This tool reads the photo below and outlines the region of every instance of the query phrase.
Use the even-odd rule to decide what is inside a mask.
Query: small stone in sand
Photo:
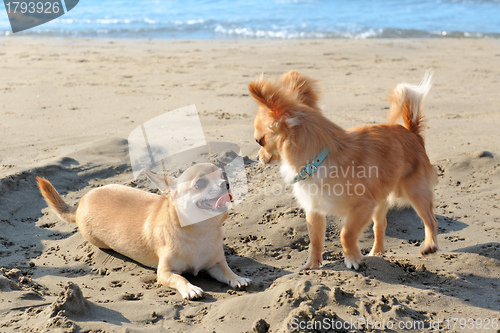
[[[264,319],[260,319],[256,321],[253,326],[253,331],[259,333],[264,333],[268,332],[270,326]]]
[[[479,159],[480,158],[492,158],[494,157],[493,153],[492,153],[488,151],[483,151],[478,154]]]

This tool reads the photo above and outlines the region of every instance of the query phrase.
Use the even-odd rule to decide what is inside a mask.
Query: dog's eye
[[[261,139],[256,139],[256,141],[260,146],[264,146],[265,142],[265,140],[263,136]]]
[[[197,189],[200,190],[200,189],[204,189],[208,184],[208,181],[206,179],[202,178],[201,178],[197,180],[194,186],[196,190]]]

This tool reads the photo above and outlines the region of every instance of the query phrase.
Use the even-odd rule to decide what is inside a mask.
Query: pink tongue
[[[222,196],[221,196],[217,201],[215,205],[216,209],[220,208],[221,207],[232,200],[232,196],[230,194],[226,194]]]

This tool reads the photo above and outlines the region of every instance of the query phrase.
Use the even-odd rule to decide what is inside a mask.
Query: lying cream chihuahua
[[[92,244],[103,249],[111,249],[149,267],[157,267],[157,278],[159,283],[178,290],[185,299],[195,299],[203,296],[203,290],[191,284],[179,274],[189,271],[195,275],[201,270],[205,270],[214,278],[235,288],[245,287],[251,283],[250,279],[238,276],[229,267],[224,256],[222,224],[228,215],[227,208],[230,200],[222,170],[207,162],[190,167],[177,179],[167,178],[169,188],[173,189],[171,193],[166,193],[165,178],[148,173],[148,177],[163,191],[162,196],[121,185],[109,185],[94,189],[82,197],[78,205],[72,207],[66,204],[50,182],[37,176],[39,188],[49,206],[63,219],[70,222],[76,222],[81,233]],[[181,202],[190,203],[178,212],[193,214],[195,223],[182,227],[174,203],[174,197],[182,197]]]

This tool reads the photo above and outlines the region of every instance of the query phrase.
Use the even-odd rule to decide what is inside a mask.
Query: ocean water
[[[286,39],[309,38],[373,38],[396,37],[408,38],[417,37],[467,37],[478,38],[485,37],[500,38],[500,0],[349,0],[339,1],[317,0],[257,0],[249,1],[239,0],[229,1],[207,0],[80,0],[75,8],[60,18],[45,24],[17,34],[26,35],[67,36],[101,38],[203,39],[240,39],[249,38]],[[0,12],[0,35],[12,34],[5,10]]]

